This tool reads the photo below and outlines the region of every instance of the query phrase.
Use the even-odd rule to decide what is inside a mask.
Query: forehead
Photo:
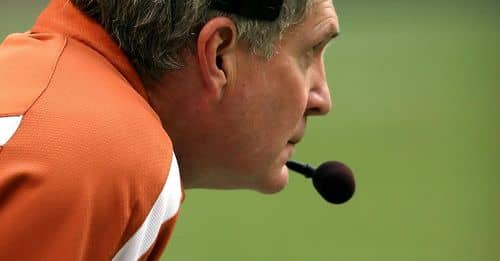
[[[331,0],[311,0],[311,3],[309,3],[309,7],[303,21],[295,26],[292,30],[298,31],[302,30],[305,31],[309,31],[314,29],[318,27],[324,27],[322,26],[330,27],[329,29],[332,31],[338,32],[340,28],[337,14],[333,4]]]
[[[330,22],[332,27],[333,25],[338,31],[339,27],[339,23],[337,14],[334,6],[331,0],[311,0],[310,6],[308,11],[303,22],[303,26],[315,26],[319,23]]]

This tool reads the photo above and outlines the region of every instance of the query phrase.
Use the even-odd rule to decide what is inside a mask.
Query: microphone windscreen
[[[333,204],[341,204],[349,200],[355,192],[355,180],[352,172],[347,166],[342,163],[334,161],[330,161],[322,164],[316,169],[316,172],[313,177],[313,183],[315,188],[324,199]]]

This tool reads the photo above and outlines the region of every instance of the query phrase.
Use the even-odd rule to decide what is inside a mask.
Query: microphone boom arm
[[[304,164],[296,161],[290,160],[286,162],[286,166],[290,169],[305,176],[307,178],[311,178],[314,174],[316,170],[316,169],[307,164]]]

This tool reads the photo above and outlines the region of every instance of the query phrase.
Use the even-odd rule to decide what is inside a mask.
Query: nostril
[[[313,108],[309,108],[307,111],[307,115],[312,115],[310,116],[317,115],[321,115],[322,113],[320,108],[315,107]]]
[[[330,97],[328,90],[327,92],[317,93],[319,92],[311,92],[309,98],[308,102],[308,106],[306,112],[309,115],[323,115],[328,114],[331,109],[332,105]]]

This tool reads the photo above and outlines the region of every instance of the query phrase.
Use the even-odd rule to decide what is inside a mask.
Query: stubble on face
[[[274,193],[283,189],[288,181],[288,170],[285,165],[286,161],[291,158],[296,144],[301,140],[305,129],[305,122],[315,75],[319,75],[322,65],[311,59],[308,51],[325,30],[320,28],[333,27],[323,20],[336,20],[331,1],[314,1],[303,22],[292,27],[284,35],[278,44],[277,54],[270,60],[251,54],[244,43],[240,43],[234,56],[236,60],[232,69],[226,72],[230,77],[220,100],[207,100],[195,87],[203,84],[196,71],[180,71],[178,77],[169,81],[174,86],[161,97],[172,97],[170,92],[185,93],[175,86],[178,82],[186,83],[186,77],[196,79],[189,82],[192,90],[188,95],[180,95],[175,101],[165,104],[171,117],[164,117],[165,128],[172,138],[182,169],[189,172],[191,184],[184,183],[189,188],[232,189],[251,189],[266,193]],[[172,124],[178,120],[184,124]],[[303,66],[310,63],[316,66]],[[193,57],[192,64],[197,63]]]
[[[264,86],[263,92],[258,94],[259,102],[252,103],[256,106],[255,115],[264,112],[268,117],[262,117],[257,122],[266,123],[261,126],[268,131],[265,136],[258,135],[267,132],[260,130],[255,130],[255,144],[257,149],[260,144],[262,153],[265,157],[260,163],[262,167],[256,178],[255,189],[265,193],[272,193],[277,192],[284,188],[288,181],[288,170],[285,165],[286,161],[291,158],[295,148],[295,144],[300,142],[305,131],[306,119],[309,113],[309,95],[317,95],[310,90],[317,87],[316,80],[318,74],[323,74],[320,78],[324,76],[324,67],[321,59],[311,58],[308,50],[319,44],[324,45],[338,34],[338,19],[332,3],[328,0],[319,0],[313,2],[310,9],[302,23],[294,26],[286,33],[278,44],[277,54],[269,61],[264,62],[260,61],[256,62],[252,61],[250,69],[253,75],[247,75],[250,82],[244,86],[251,86],[251,91],[256,93],[260,85]],[[322,112],[328,112],[331,105],[328,97],[327,109],[321,109]],[[322,46],[319,57],[322,57]],[[330,92],[326,91],[327,96]]]

